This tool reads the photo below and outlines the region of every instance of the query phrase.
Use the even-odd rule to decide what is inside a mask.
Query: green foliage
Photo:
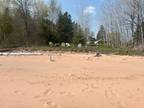
[[[40,31],[40,36],[44,39],[46,44],[50,43],[48,42],[59,43],[63,42],[67,43],[66,42],[70,43],[72,42],[73,34],[73,24],[71,18],[71,17],[66,11],[64,14],[60,13],[57,24],[54,23],[47,18],[49,16],[44,17],[40,23],[41,33]]]
[[[9,14],[9,10],[10,9],[6,8],[0,19],[0,33],[1,31],[3,38],[2,36],[2,40],[5,40],[6,37],[4,36],[6,36],[11,33],[12,33],[13,29],[11,16]]]
[[[120,33],[118,32],[112,32],[108,33],[108,35],[111,48],[112,47],[119,47],[120,43]]]
[[[57,34],[56,27],[55,26],[50,20],[46,19],[42,19],[40,26],[41,30],[40,35],[45,41],[45,44],[49,45],[47,44],[50,42],[57,42],[58,41],[56,36]]]
[[[85,38],[84,34],[82,30],[79,30],[75,35],[73,39],[73,43],[76,45],[78,45],[80,43],[84,45],[86,42],[86,36]]]
[[[91,46],[79,48],[75,47],[65,48],[67,47],[55,47],[39,46],[35,46],[27,48],[24,48],[24,50],[31,51],[64,51],[68,52],[66,51],[70,52],[68,51],[73,52],[81,52],[86,53],[90,52],[92,53],[96,53],[97,51],[103,54],[108,54],[123,55],[129,55],[133,56],[138,55],[144,56],[144,51],[138,51],[125,47],[113,48],[108,46],[100,45],[97,49],[96,46]]]
[[[57,24],[57,29],[59,37],[59,41],[62,42],[66,42],[71,43],[72,42],[73,34],[73,25],[71,17],[70,13],[69,15],[68,12],[63,13],[65,14],[60,13],[59,16],[59,18]]]
[[[9,1],[6,6],[4,5],[0,11],[0,44],[1,48],[5,43],[5,47],[20,46],[44,45],[48,45],[51,42],[59,46],[62,42],[69,43],[72,45],[75,44],[80,44],[78,43],[85,44],[86,42],[86,32],[77,24],[79,26],[75,27],[76,24],[72,21],[71,15],[67,12],[63,13],[60,8],[59,4],[57,4],[56,0],[51,0],[49,5],[47,5],[42,1],[36,1],[34,4],[34,1],[28,0],[13,0],[12,4]],[[8,8],[8,7],[12,5],[13,6],[14,7]]]
[[[74,36],[72,41],[74,45],[78,45],[80,43],[84,45],[86,43],[86,39],[85,34],[83,30],[79,24],[75,23],[73,23],[74,31]]]
[[[97,40],[95,38],[90,36],[89,38],[90,44],[95,44],[93,43]]]
[[[100,29],[97,35],[97,40],[100,40],[104,42],[105,44],[106,40],[106,33],[105,29],[103,25],[102,26],[101,24]]]

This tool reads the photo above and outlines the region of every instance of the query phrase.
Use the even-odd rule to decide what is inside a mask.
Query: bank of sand
[[[111,55],[104,55],[99,58],[95,58],[91,53],[90,55],[84,54],[65,54],[61,56],[55,55],[54,58],[55,61],[51,62],[49,61],[49,57],[45,55],[46,56],[1,56],[0,59],[0,108],[144,108],[144,57],[117,56]]]

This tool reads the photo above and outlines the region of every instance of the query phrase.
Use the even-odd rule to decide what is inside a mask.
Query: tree
[[[49,18],[49,20],[55,24],[56,24],[56,23],[58,19],[60,11],[61,13],[61,8],[57,0],[49,0],[49,7],[48,5],[49,9],[48,8],[49,12],[48,10]]]
[[[103,25],[102,26],[101,24],[100,29],[98,32],[97,36],[97,40],[100,40],[104,43],[106,43],[106,39],[107,41],[106,37],[106,33],[105,29]]]
[[[78,45],[79,43],[85,45],[87,39],[86,38],[84,32],[81,27],[81,26],[76,23],[74,23],[74,32],[73,43],[74,45]]]
[[[79,2],[79,4],[81,4],[79,7],[77,13],[78,11],[77,15],[78,13],[78,22],[83,30],[85,36],[87,41],[89,41],[90,32],[92,20],[93,14],[91,12],[87,11],[87,7],[88,9],[86,2],[84,2],[81,0]],[[93,8],[94,10],[94,7],[90,7]]]
[[[56,43],[65,42],[72,43],[74,39],[76,43],[82,43],[84,44],[86,40],[86,35],[91,33],[89,29],[84,29],[82,26],[75,29],[74,31],[74,25],[75,25],[72,20],[71,15],[67,12],[63,13],[57,0],[49,0],[49,4],[46,4],[44,0],[0,0],[0,41],[3,41],[4,45],[9,46],[16,47],[20,46],[41,45],[46,45],[50,42]],[[3,45],[2,43],[1,46]]]
[[[12,19],[10,15],[9,14],[9,9],[7,8],[5,8],[5,10],[0,19],[0,31],[2,34],[1,41],[5,41],[6,37],[11,33],[12,33],[13,29],[12,23]]]
[[[118,38],[117,37],[119,36],[120,38],[120,34],[121,33],[115,32],[111,32],[109,33],[108,34],[109,38],[110,46],[115,47],[119,47],[120,43],[116,43],[119,42],[121,41],[117,39],[120,39]]]
[[[121,0],[114,1],[112,0],[108,0],[104,2],[103,15],[103,19],[102,17],[103,21],[102,19],[103,23],[101,24],[103,24],[105,28],[107,38],[106,36],[106,39],[107,45],[111,46],[109,45],[113,44],[111,42],[111,38],[109,34],[114,33],[116,34],[114,35],[113,35],[116,40],[115,40],[117,44],[115,45],[118,46],[119,46],[121,42],[120,42],[122,37],[127,35],[124,35],[127,33],[124,27],[124,21],[122,17],[123,15],[122,5]]]
[[[57,43],[58,42],[57,35],[56,37],[57,33],[56,28],[53,22],[52,22],[48,19],[42,19],[42,21],[40,25],[41,30],[40,35],[43,39],[44,40],[46,45],[50,44],[48,43],[50,42]],[[52,28],[55,27],[55,29]],[[54,26],[51,26],[52,25]]]
[[[57,43],[59,42],[57,34],[57,29],[56,25],[57,27],[56,23],[58,19],[58,17],[60,10],[59,5],[57,1],[58,0],[50,0],[49,3],[49,5],[47,5],[43,2],[42,1],[38,1],[36,6],[37,10],[38,21],[40,26],[40,34],[39,32],[41,39],[42,37],[43,43],[43,44],[47,44],[48,46],[49,42]]]
[[[95,33],[93,32],[92,31],[90,37],[89,35],[89,40],[90,44],[94,44],[94,43],[96,40]]]
[[[65,14],[60,13],[59,16],[59,18],[57,24],[57,30],[59,35],[60,41],[61,42],[67,42],[71,43],[73,38],[73,25],[71,17],[70,13],[69,15],[68,12],[63,13]]]
[[[135,32],[134,33],[133,40],[134,44],[133,42],[134,45],[139,45],[141,42],[141,27],[142,26],[138,25]]]
[[[24,22],[25,29],[26,35],[26,45],[28,46],[29,45],[30,37],[30,24],[31,16],[33,11],[32,11],[35,1],[36,0],[13,0],[13,3],[14,7],[19,13]]]
[[[48,7],[44,2],[43,0],[37,0],[35,4],[35,16],[39,23],[39,19],[40,20],[44,18],[48,18],[48,11],[49,11]]]
[[[118,33],[118,35],[115,34],[115,37],[116,35],[118,41],[121,40],[119,41],[124,40],[126,42],[131,41],[133,42],[133,46],[136,45],[136,46],[139,45],[144,44],[144,28],[143,24],[144,20],[144,0],[115,0],[117,1],[106,0],[108,1],[103,3],[108,3],[104,6],[104,15],[103,13],[104,22],[103,20],[107,34],[114,32],[114,33]],[[106,36],[108,36],[107,38],[109,41],[109,35]],[[116,42],[118,43],[120,42]]]

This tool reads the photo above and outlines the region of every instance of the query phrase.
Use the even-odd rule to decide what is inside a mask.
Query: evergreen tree
[[[101,24],[100,29],[97,35],[97,40],[100,40],[105,43],[106,41],[106,33],[105,29],[103,25],[102,26]]]
[[[40,35],[43,39],[45,42],[45,44],[49,45],[48,44],[49,42],[53,42],[54,43],[58,42],[58,40],[56,36],[57,34],[56,28],[54,24],[54,23],[49,20],[44,18],[45,19],[42,19],[40,26],[41,30]]]
[[[60,13],[59,16],[59,18],[57,24],[57,29],[59,37],[59,41],[62,42],[67,42],[71,43],[73,38],[73,25],[71,17],[70,13],[69,15],[68,12],[63,13],[65,14]]]

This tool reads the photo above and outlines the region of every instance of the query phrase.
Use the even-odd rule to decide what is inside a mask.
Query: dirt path
[[[55,62],[50,62],[48,56],[10,56],[6,57],[4,56],[0,57],[0,104],[1,108],[144,108],[144,57],[115,56],[113,55],[108,56],[104,55],[102,57],[98,58],[93,57],[93,55],[79,54],[65,54],[61,56],[55,55],[53,58]]]

